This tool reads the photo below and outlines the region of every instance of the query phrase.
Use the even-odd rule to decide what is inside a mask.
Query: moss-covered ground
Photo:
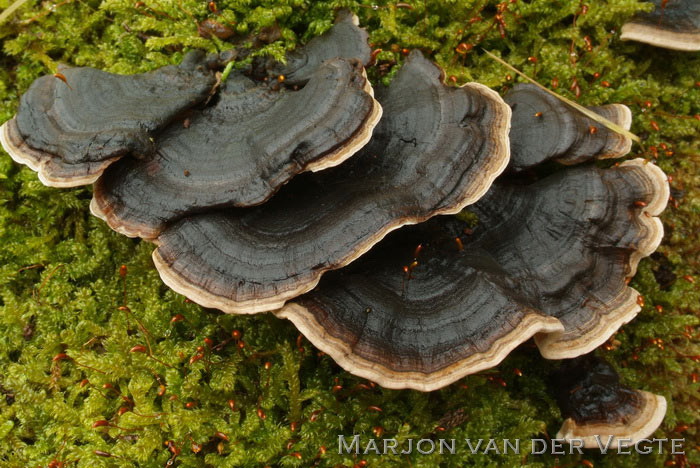
[[[528,455],[530,438],[553,436],[562,421],[546,379],[556,363],[544,361],[532,345],[524,345],[494,369],[432,393],[385,390],[343,371],[296,332],[291,324],[268,315],[235,317],[204,309],[171,292],[161,282],[150,260],[151,245],[116,234],[89,213],[90,188],[54,189],[41,186],[35,174],[0,152],[0,467],[69,466],[281,466],[457,467],[474,466],[688,466],[699,464],[700,347],[698,339],[700,220],[700,54],[675,52],[619,41],[620,26],[636,12],[652,6],[636,0],[509,0],[446,0],[401,2],[272,0],[30,0],[0,26],[0,123],[15,113],[19,97],[37,76],[55,72],[59,62],[123,73],[140,72],[178,61],[189,48],[222,50],[257,39],[280,39],[263,45],[258,53],[281,55],[283,51],[330,28],[336,7],[352,8],[371,33],[373,47],[382,50],[369,77],[387,82],[408,49],[420,48],[444,67],[449,81],[457,85],[474,79],[503,92],[519,79],[481,52],[490,49],[555,91],[587,105],[622,102],[634,111],[633,129],[644,141],[631,154],[655,160],[672,178],[673,202],[662,218],[668,235],[658,253],[643,262],[633,284],[645,298],[643,312],[597,352],[614,362],[627,384],[666,396],[670,410],[656,437],[685,438],[686,455]],[[338,455],[338,433],[372,438],[523,439],[523,454],[473,455],[459,442],[456,455]],[[208,18],[234,33],[227,40],[204,34],[197,27]]]

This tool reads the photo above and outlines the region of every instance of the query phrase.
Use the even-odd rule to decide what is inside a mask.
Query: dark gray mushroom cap
[[[112,228],[123,234],[151,239],[157,237],[168,221],[207,209],[231,206],[250,206],[263,203],[296,174],[305,171],[315,171],[338,165],[367,143],[381,115],[381,106],[374,100],[371,87],[364,76],[364,69],[360,62],[335,59],[322,63],[303,88],[297,91],[272,91],[269,87],[257,85],[240,74],[232,74],[222,88],[218,104],[191,116],[188,127],[176,121],[156,139],[157,151],[153,156],[141,159],[125,158],[111,166],[96,183],[91,207],[94,214],[106,220]]]
[[[615,450],[620,446],[621,439],[629,439],[624,442],[629,446],[648,437],[659,427],[665,415],[667,406],[665,397],[644,391],[631,389],[621,384],[618,373],[605,361],[592,355],[587,356],[564,362],[555,376],[554,383],[558,402],[565,420],[556,437],[565,440],[582,439],[584,448],[595,448],[606,447],[609,442],[609,448]]]
[[[438,214],[455,213],[481,197],[507,163],[510,109],[495,92],[481,85],[471,84],[461,88],[444,86],[440,69],[416,51],[411,54],[385,94],[379,100],[384,108],[384,114],[369,145],[343,165],[316,174],[297,177],[268,202],[256,208],[190,216],[168,227],[158,239],[154,260],[165,283],[198,303],[232,313],[253,313],[279,308],[288,300],[313,288],[324,272],[342,267],[360,256],[391,231],[403,225],[420,222]]]
[[[305,45],[290,52],[286,56],[286,65],[269,59],[262,64],[256,64],[255,68],[260,68],[271,77],[284,76],[287,85],[303,85],[309,80],[321,63],[332,58],[339,57],[358,60],[365,65],[369,64],[371,51],[368,42],[368,35],[366,31],[358,26],[358,17],[346,10],[341,10],[336,18],[335,24],[325,33],[314,38]]]
[[[93,183],[108,165],[127,153],[142,156],[154,152],[152,133],[164,126],[182,111],[207,98],[215,82],[215,76],[206,63],[206,56],[201,52],[191,52],[179,66],[167,66],[148,73],[133,75],[117,75],[90,68],[60,68],[61,77],[48,75],[36,80],[22,97],[17,115],[3,126],[0,132],[0,142],[14,160],[27,166],[39,173],[40,180],[47,186],[69,187]]]
[[[539,335],[536,341],[544,357],[551,359],[572,358],[588,352],[601,344],[623,324],[632,319],[639,312],[638,293],[627,285],[627,279],[635,274],[639,259],[649,255],[658,247],[663,235],[663,226],[657,217],[665,207],[670,194],[666,175],[656,166],[638,158],[606,170],[589,167],[577,167],[558,172],[529,186],[518,186],[502,183],[495,184],[485,197],[470,208],[479,218],[479,225],[465,244],[465,248],[480,248],[488,252],[516,283],[520,294],[528,298],[531,307],[558,318],[565,326],[565,332]]]
[[[598,346],[638,311],[635,292],[626,286],[626,278],[634,273],[639,258],[654,251],[661,237],[660,221],[650,216],[659,213],[668,197],[668,186],[659,168],[636,160],[608,170],[585,167],[567,169],[529,186],[519,186],[507,181],[498,181],[480,201],[468,208],[479,216],[478,226],[465,235],[466,224],[455,219],[439,217],[416,227],[407,227],[383,240],[369,253],[343,269],[325,274],[316,288],[285,305],[277,314],[292,321],[312,343],[349,371],[392,388],[437,389],[471,373],[494,366],[516,346],[537,333],[536,340],[545,358],[576,357]]]
[[[495,366],[517,346],[537,333],[563,331],[559,321],[527,306],[510,280],[488,254],[483,251],[460,249],[453,233],[443,225],[450,221],[434,219],[425,223],[405,228],[391,234],[359,260],[340,270],[327,273],[315,289],[289,303],[276,313],[280,317],[290,319],[310,341],[348,371],[374,381],[387,388],[410,388],[425,391],[438,389],[467,375]]]
[[[652,12],[639,14],[623,26],[621,40],[632,40],[670,49],[685,51],[700,51],[700,3],[696,0],[650,0],[656,7]]]
[[[510,136],[511,140],[511,161],[509,168],[518,171],[534,166],[550,159],[569,165],[577,164],[590,159],[614,158],[623,156],[630,151],[632,143],[631,139],[608,129],[600,124],[593,121],[578,111],[532,84],[526,83],[517,85],[503,97],[513,110]],[[631,112],[627,106],[620,104],[613,104],[588,108],[628,131],[632,121]]]

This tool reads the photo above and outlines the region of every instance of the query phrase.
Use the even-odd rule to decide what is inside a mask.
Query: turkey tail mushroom
[[[514,284],[486,252],[462,248],[457,236],[447,226],[463,224],[435,218],[425,223],[405,228],[391,234],[360,259],[343,269],[326,274],[315,289],[285,305],[276,315],[291,320],[300,332],[318,348],[330,356],[347,371],[375,382],[387,388],[408,388],[424,391],[439,389],[465,376],[496,366],[516,347],[536,334],[563,331],[563,326],[558,320],[530,307],[516,291]]]
[[[700,3],[696,0],[650,0],[656,7],[652,12],[639,14],[622,26],[621,39],[641,42],[660,47],[682,51],[700,51]]]
[[[59,73],[42,77],[36,80],[21,98],[18,114],[0,128],[0,143],[13,159],[37,172],[40,180],[46,185],[56,187],[73,187],[94,182],[111,163],[128,153],[138,156],[150,155],[155,150],[152,135],[183,111],[204,100],[209,96],[215,83],[215,74],[208,66],[204,52],[197,51],[187,54],[179,66],[168,66],[146,73],[134,75],[117,75],[90,68],[61,68]]]
[[[305,45],[287,53],[284,64],[270,58],[259,58],[254,61],[253,68],[253,74],[259,76],[267,76],[273,79],[282,76],[288,85],[304,85],[311,77],[323,62],[336,57],[359,60],[365,67],[370,63],[371,50],[368,44],[368,34],[364,29],[359,27],[359,21],[356,15],[347,10],[340,10],[336,18],[335,24],[323,34],[312,39]]]
[[[666,412],[667,405],[665,397],[640,390],[634,390],[621,384],[619,376],[612,366],[603,360],[590,354],[570,361],[565,361],[555,375],[554,384],[559,405],[565,420],[556,437],[571,441],[575,439],[582,441],[583,448],[618,449],[622,443],[630,446],[648,437],[661,425]]]
[[[665,174],[656,166],[641,159],[635,159],[608,169],[598,169],[591,166],[567,168],[528,186],[499,183],[481,200],[470,208],[479,218],[479,224],[465,246],[482,248],[491,254],[501,266],[518,283],[520,293],[529,299],[531,306],[559,319],[565,326],[565,332],[537,335],[536,342],[544,357],[551,359],[571,358],[589,352],[607,340],[619,327],[633,318],[639,312],[638,293],[627,285],[628,279],[635,274],[639,260],[655,251],[663,236],[663,227],[658,217],[665,207],[669,197],[669,186]]]
[[[511,162],[509,168],[518,171],[526,169],[551,159],[566,165],[578,164],[590,159],[617,158],[625,155],[631,150],[632,140],[626,136],[617,133],[590,119],[565,103],[534,85],[525,83],[517,85],[503,97],[513,110],[513,116],[510,135],[511,141]],[[628,131],[631,125],[632,117],[630,109],[621,103],[588,108]]]
[[[164,282],[176,291],[205,306],[217,308],[230,313],[254,313],[278,309],[288,300],[312,289],[326,271],[340,268],[358,258],[391,231],[407,224],[415,224],[438,214],[453,214],[481,197],[507,165],[509,155],[507,135],[511,110],[494,91],[476,83],[456,88],[445,86],[441,70],[414,50],[380,100],[385,112],[369,144],[343,165],[315,174],[295,178],[267,203],[255,208],[189,216],[171,225],[159,236],[153,258]]]
[[[543,356],[554,359],[578,356],[598,346],[639,310],[636,292],[627,286],[627,278],[633,274],[639,259],[655,250],[663,231],[656,216],[663,208],[669,189],[660,169],[637,160],[606,170],[589,167],[568,168],[529,186],[516,185],[506,180],[496,182],[483,198],[469,208],[478,218],[478,224],[469,230],[463,221],[441,216],[416,227],[406,227],[377,244],[372,251],[342,270],[326,273],[315,289],[285,305],[276,315],[290,319],[314,345],[329,355],[348,371],[392,388],[437,389],[467,375],[496,365],[516,346],[534,335]]]
[[[261,86],[241,74],[233,73],[222,87],[217,104],[191,116],[187,127],[177,122],[168,127],[156,140],[157,150],[153,156],[138,160],[126,157],[109,168],[96,184],[91,209],[94,214],[103,219],[115,230],[131,237],[156,238],[168,223],[191,213],[231,206],[241,207],[262,204],[297,173],[325,169],[342,163],[368,142],[382,112],[360,63],[355,60],[333,59],[321,64],[302,89],[274,91],[265,85]]]

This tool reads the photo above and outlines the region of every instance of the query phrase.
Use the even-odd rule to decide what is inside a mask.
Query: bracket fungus
[[[284,184],[299,172],[321,170],[341,163],[367,143],[382,113],[360,63],[337,58],[320,64],[304,87],[297,91],[271,89],[266,85],[261,86],[239,73],[232,73],[219,92],[217,104],[190,116],[188,126],[176,121],[156,138],[157,151],[150,157],[140,159],[124,158],[110,167],[96,183],[91,208],[94,214],[103,219],[115,230],[129,236],[151,239],[157,237],[168,222],[188,214],[214,208],[257,205],[267,200]]]
[[[652,12],[642,13],[636,16],[629,22],[623,25],[621,33],[621,39],[641,42],[665,48],[683,51],[700,51],[700,3],[696,0],[650,0],[656,7]]]
[[[517,346],[537,333],[563,331],[563,327],[558,320],[530,307],[520,298],[512,281],[486,252],[476,249],[461,249],[450,227],[467,226],[460,222],[439,217],[422,224],[405,228],[391,234],[364,256],[343,269],[326,274],[315,289],[285,305],[276,315],[288,319],[318,348],[330,356],[347,371],[373,381],[387,388],[409,388],[425,391],[439,389],[467,375],[495,366]]]
[[[351,14],[344,12],[331,30],[288,55],[287,64],[259,60],[248,72],[280,77],[260,84],[237,70],[216,88],[212,70],[226,60],[192,53],[179,65],[128,78],[85,69],[68,69],[62,79],[47,77],[38,80],[23,99],[18,116],[3,127],[2,142],[14,158],[39,171],[42,182],[66,187],[97,180],[90,209],[117,231],[155,241],[154,262],[164,282],[200,305],[242,314],[270,311],[291,320],[317,346],[347,370],[392,388],[437,389],[469,374],[497,365],[515,347],[533,336],[544,357],[553,359],[577,357],[594,349],[638,312],[637,293],[626,285],[641,258],[656,250],[664,231],[658,217],[670,195],[666,177],[658,167],[636,159],[605,170],[588,165],[564,169],[528,185],[517,173],[494,183],[509,163],[517,172],[552,158],[568,166],[595,158],[620,157],[630,150],[631,140],[605,128],[532,85],[517,85],[504,99],[485,86],[471,82],[459,88],[446,86],[442,70],[414,50],[387,89],[381,89],[376,102],[362,66],[371,60],[366,33]],[[625,105],[610,105],[591,108],[624,129],[630,127],[631,113]],[[478,226],[466,236],[463,222],[442,215],[457,214],[467,206],[478,218]],[[78,109],[97,92],[99,99]]]
[[[435,219],[424,226],[405,228],[380,243],[368,254],[346,268],[326,274],[315,289],[284,306],[277,314],[291,320],[314,345],[331,356],[345,369],[387,387],[432,390],[500,362],[510,350],[536,333],[536,341],[544,357],[555,359],[575,357],[593,350],[638,312],[637,293],[626,285],[626,278],[634,274],[639,259],[655,250],[662,236],[662,226],[656,216],[668,200],[668,185],[660,168],[634,160],[606,170],[589,166],[566,169],[526,187],[505,181],[496,182],[483,198],[468,208],[480,218],[472,234],[464,235],[465,223],[450,219]]]
[[[42,77],[35,81],[21,98],[17,115],[0,128],[0,143],[13,159],[37,172],[43,184],[56,187],[71,187],[94,182],[108,165],[128,153],[138,157],[151,154],[155,148],[152,139],[153,132],[163,127],[183,111],[208,98],[215,83],[215,76],[204,53],[198,51],[187,54],[180,65],[168,66],[146,73],[134,75],[118,75],[90,68],[61,68],[59,73]]]
[[[283,64],[271,59],[263,59],[254,64],[254,74],[268,76],[272,78],[283,77],[285,82],[290,85],[302,85],[306,83],[324,61],[338,57],[357,59],[365,65],[370,64],[371,50],[368,44],[368,34],[364,29],[359,27],[358,17],[349,11],[341,10],[336,18],[335,24],[325,33],[310,40],[307,44],[288,53],[285,58],[287,63]]]
[[[511,106],[513,113],[510,136],[511,140],[511,157],[510,168],[516,171],[526,169],[551,159],[566,165],[578,164],[590,159],[617,158],[625,155],[631,150],[632,140],[628,137],[612,131],[587,117],[550,94],[529,83],[517,84],[503,99]],[[588,108],[628,131],[632,121],[631,109],[621,103]]]
[[[660,425],[666,413],[667,404],[664,397],[644,391],[631,389],[621,384],[618,373],[605,361],[592,355],[587,356],[564,362],[554,377],[558,402],[565,420],[556,437],[568,440],[577,439],[582,440],[584,448],[603,448],[610,444],[608,448],[613,449],[621,448],[623,441],[628,447],[650,436]]]
[[[444,85],[442,70],[414,50],[380,99],[385,112],[369,144],[343,165],[318,173],[295,178],[267,203],[255,208],[191,215],[171,225],[159,236],[153,258],[163,280],[174,290],[205,306],[217,308],[230,313],[255,313],[279,308],[288,300],[312,289],[324,272],[342,267],[359,257],[391,231],[403,225],[418,223],[438,214],[453,214],[480,198],[507,164],[510,109],[495,92],[480,84],[468,84],[458,89]]]
[[[550,359],[572,358],[589,352],[607,340],[619,327],[633,318],[640,309],[637,292],[627,285],[627,279],[635,275],[639,260],[655,251],[663,236],[663,226],[657,216],[665,209],[669,196],[669,186],[665,174],[656,166],[641,159],[634,159],[608,169],[600,169],[590,166],[568,168],[527,186],[498,183],[478,202],[469,209],[479,217],[479,224],[465,244],[465,248],[481,248],[488,252],[516,283],[519,293],[527,298],[532,307],[559,319],[565,326],[565,332],[538,335],[536,342],[543,356]]]

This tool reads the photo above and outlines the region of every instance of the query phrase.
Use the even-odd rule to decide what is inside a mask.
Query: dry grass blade
[[[0,24],[1,24],[15,11],[21,6],[28,1],[26,0],[16,0],[15,2],[11,4],[8,8],[1,13],[0,14]]]
[[[623,128],[611,121],[581,105],[554,92],[543,86],[536,81],[509,64],[499,57],[488,51],[484,50],[487,55],[501,64],[513,72],[524,78],[544,91],[552,95],[585,115],[589,118],[611,130],[627,137],[638,143],[641,143],[640,138],[633,133]]]

